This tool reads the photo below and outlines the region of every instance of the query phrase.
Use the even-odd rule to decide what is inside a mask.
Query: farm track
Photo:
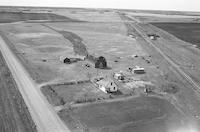
[[[132,19],[132,23],[129,23],[129,26],[132,26],[147,43],[151,46],[166,60],[175,70],[176,71],[190,83],[193,87],[192,87],[196,93],[200,94],[200,86],[188,75],[170,58],[159,48],[148,38],[147,37],[144,33],[143,29],[136,21]],[[125,16],[123,17],[129,20],[131,20],[131,18],[127,16]]]
[[[69,130],[64,124],[58,116],[51,105],[48,102],[35,83],[31,78],[18,59],[6,44],[2,38],[0,38],[0,49],[10,70],[23,97],[25,102],[29,109],[31,115],[36,125],[39,132],[68,132]]]
[[[3,132],[35,132],[37,131],[35,127],[35,125],[33,121],[26,105],[20,93],[17,88],[17,86],[5,62],[1,53],[0,54],[0,131]]]

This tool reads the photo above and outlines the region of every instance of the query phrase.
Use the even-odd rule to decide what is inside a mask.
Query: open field
[[[55,114],[50,116],[54,120],[56,116],[56,112],[68,127],[75,132],[120,132],[122,131],[129,132],[133,131],[138,132],[173,132],[190,125],[199,126],[200,112],[200,96],[190,83],[171,65],[166,58],[151,45],[155,45],[180,68],[190,76],[195,81],[199,83],[200,68],[199,58],[200,54],[199,49],[175,37],[176,36],[182,39],[195,44],[199,43],[198,34],[198,24],[190,23],[198,20],[198,13],[178,12],[167,12],[129,11],[94,9],[36,8],[12,8],[9,13],[9,8],[2,8],[0,22],[4,23],[0,25],[0,35],[25,68],[35,84],[34,90],[41,92],[41,97],[48,106]],[[100,77],[113,80],[118,85],[118,91],[115,93],[106,93],[100,90],[94,80]],[[91,61],[90,56],[94,58],[101,56],[105,57],[108,66],[104,69],[99,69],[95,68],[95,60]],[[140,66],[146,70],[143,74],[137,74],[128,70],[135,66]],[[78,61],[68,63],[64,63],[63,59],[72,57],[79,56],[86,58]],[[112,76],[117,72],[121,72],[125,75],[126,81],[119,81]],[[160,37],[156,40],[150,40],[147,34],[156,32]],[[60,126],[56,119],[55,121],[49,122],[53,129],[55,123],[55,128]],[[168,22],[166,23],[153,23],[153,25],[147,22]],[[148,93],[144,91],[149,88],[153,90]],[[183,23],[167,23],[170,22],[182,22]],[[159,29],[160,26],[167,31]],[[187,27],[185,22],[190,22]]]
[[[73,19],[63,16],[50,13],[31,13],[15,12],[0,12],[1,20],[0,18],[0,23],[6,23],[17,22],[22,21],[37,20],[42,20],[57,21],[65,21],[69,22],[67,21],[74,22],[80,22],[80,21]]]
[[[177,23],[175,22],[184,23],[192,23],[199,22],[200,14],[200,13],[193,14],[185,13],[186,14],[188,15],[183,15],[185,14],[183,12],[179,13],[175,13],[174,11],[174,13],[170,12],[169,13],[165,12],[162,13],[162,11],[160,12],[150,12],[152,11],[148,12],[143,11],[141,12],[133,12],[129,11],[127,12],[123,12],[126,13],[128,15],[133,17],[137,19],[142,22],[147,23],[156,22],[154,23],[159,22],[166,22],[170,23],[172,22]]]
[[[0,131],[3,132],[35,132],[37,131],[35,125],[33,121],[26,105],[20,93],[12,76],[3,58],[1,52],[0,54]]]
[[[106,22],[104,23],[113,22],[118,22],[120,23],[121,21],[119,16],[112,10],[100,10],[96,9],[98,10],[93,9],[95,10],[87,9],[78,10],[74,9],[76,10],[70,9],[72,10],[67,10],[63,11],[63,10],[58,11],[60,10],[55,11],[56,14],[69,17],[72,18],[84,21],[92,22],[96,23],[94,22]]]
[[[177,129],[178,128],[185,124],[185,120],[183,115],[178,111],[177,111],[175,107],[168,102],[159,98],[149,97],[139,97],[129,100],[109,103],[91,104],[85,106],[75,107],[61,111],[59,113],[60,117],[67,123],[71,121],[70,119],[74,119],[75,123],[77,118],[83,125],[78,127],[84,127],[85,131],[98,132],[119,132],[123,131],[128,132],[132,131],[133,132],[143,132],[147,130],[150,132],[168,132],[168,129],[171,128]],[[73,118],[68,117],[73,116]],[[73,127],[75,126],[70,126]]]
[[[200,44],[200,37],[199,39],[200,31],[200,24],[198,23],[150,23],[153,25],[166,31],[180,39],[182,39],[184,41],[197,45],[199,48]]]
[[[186,11],[170,11],[156,10],[130,10],[122,9],[124,10],[120,10],[123,11],[133,13],[140,13],[138,14],[142,13],[152,15],[167,15],[172,17],[177,15],[182,16],[200,16],[200,12],[196,12]]]
[[[194,17],[185,17],[181,18],[174,16],[175,17],[165,16],[161,17],[157,16],[150,16],[152,15],[146,16],[142,16],[144,15],[139,16],[135,15],[137,16],[133,16],[143,22],[151,23],[156,22],[154,23],[159,22],[157,23],[162,22],[175,22],[173,23],[180,22],[187,22],[189,23],[194,22],[198,22],[199,20]]]

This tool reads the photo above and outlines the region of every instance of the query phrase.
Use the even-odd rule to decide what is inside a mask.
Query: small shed
[[[95,62],[95,68],[98,68],[103,69],[107,67],[107,62],[105,58],[106,57],[101,56],[97,58]]]
[[[132,70],[133,73],[137,74],[141,74],[145,73],[145,69],[139,66],[135,66]]]
[[[80,61],[84,61],[85,60],[85,56],[70,54],[72,55],[64,55],[60,56],[60,61],[66,64],[69,64]]]
[[[158,36],[160,35],[154,34],[148,34],[148,36],[151,40],[155,40],[160,37]]]
[[[114,73],[113,77],[117,80],[122,81],[125,79],[125,75],[124,77],[123,73]]]
[[[135,66],[131,68],[128,68],[128,71],[136,74],[144,74],[145,73],[145,69],[139,66]]]
[[[127,35],[131,38],[136,38],[136,36],[132,34]]]
[[[119,91],[118,90],[118,88],[116,84],[113,80],[107,80],[103,79],[101,80],[100,80],[96,82],[98,86],[99,89],[106,93],[111,93]]]

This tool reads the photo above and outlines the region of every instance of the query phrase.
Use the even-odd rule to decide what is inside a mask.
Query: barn
[[[63,63],[68,64],[72,63],[71,62],[69,58],[65,58],[63,61]]]
[[[106,57],[101,56],[97,58],[95,62],[95,68],[99,68],[102,69],[107,68],[107,62],[105,58]]]

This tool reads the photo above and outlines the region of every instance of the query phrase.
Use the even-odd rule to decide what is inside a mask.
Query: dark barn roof
[[[107,63],[105,57],[101,56],[97,58],[95,62],[95,68],[99,68],[103,69],[107,67]]]
[[[66,58],[62,61],[67,64],[71,63],[70,59],[68,58]]]

